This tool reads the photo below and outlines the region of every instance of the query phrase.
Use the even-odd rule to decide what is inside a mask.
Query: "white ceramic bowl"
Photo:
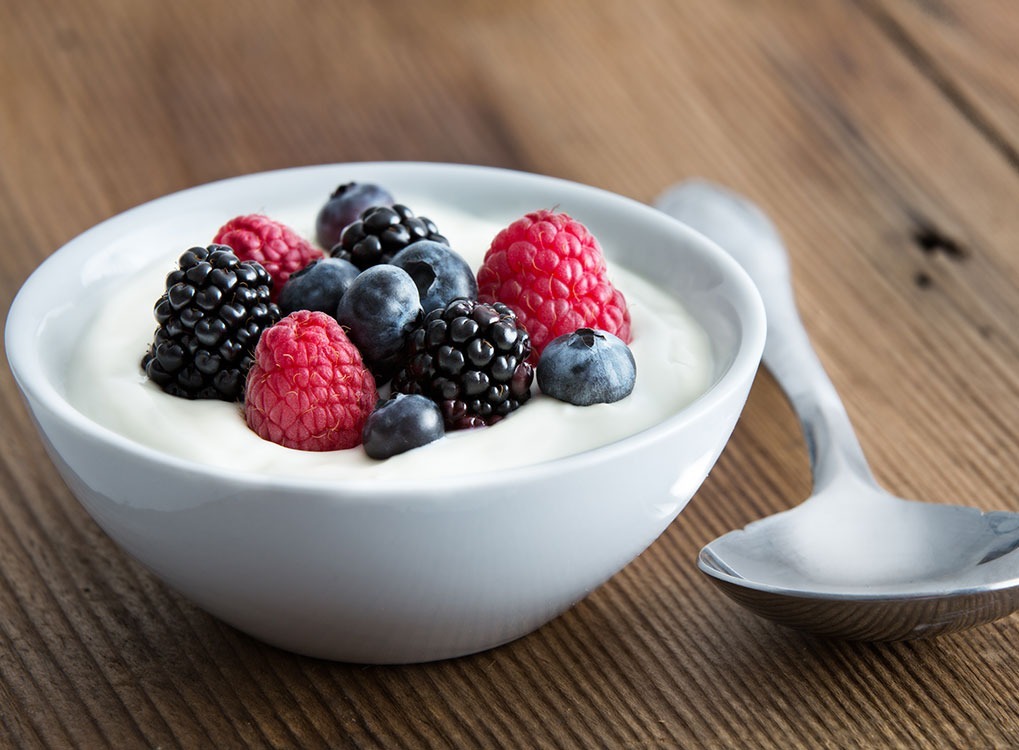
[[[364,163],[292,169],[232,179],[176,193],[131,210],[93,228],[54,253],[25,283],[10,310],[6,330],[8,360],[56,466],[90,515],[122,548],[203,609],[251,635],[288,650],[335,660],[371,663],[426,661],[477,652],[527,634],[564,611],[629,563],[665,530],[699,487],[727,441],[743,407],[762,352],[765,335],[764,313],[756,289],[735,262],[704,238],[646,205],[600,190],[552,178],[491,168],[415,163]],[[280,201],[317,205],[338,184],[352,180],[383,183],[397,193],[430,194],[458,208],[483,215],[494,206],[520,214],[540,206],[556,206],[586,221],[615,262],[675,293],[709,335],[716,365],[711,387],[690,406],[630,438],[587,452],[517,469],[424,482],[408,480],[339,481],[256,478],[171,457],[122,437],[85,417],[66,399],[66,367],[100,289],[148,262],[136,256],[153,228],[182,215],[210,215],[212,223]],[[614,258],[612,248],[631,248]]]

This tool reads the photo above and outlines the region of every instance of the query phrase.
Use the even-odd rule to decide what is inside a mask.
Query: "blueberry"
[[[383,205],[390,206],[396,201],[386,189],[375,184],[350,182],[339,186],[320,210],[316,220],[316,240],[321,247],[330,249],[339,242],[341,233],[346,226],[356,221],[365,210],[371,207]]]
[[[434,309],[443,308],[454,299],[461,298],[476,300],[478,288],[475,276],[466,260],[447,245],[429,240],[420,240],[409,245],[394,256],[389,263],[405,270],[412,278],[417,286],[423,310],[427,313]]]
[[[340,299],[336,313],[337,322],[348,329],[350,340],[356,345],[375,376],[384,381],[391,375],[404,344],[405,337],[422,315],[417,287],[409,275],[400,268],[384,264],[369,268],[358,275]]]
[[[426,444],[444,436],[443,416],[437,404],[427,397],[420,395],[397,394],[392,398],[380,403],[368,418],[362,431],[363,447],[370,458],[384,459]]]
[[[303,309],[325,312],[335,316],[339,300],[360,272],[358,268],[348,261],[335,258],[325,258],[313,261],[302,269],[290,276],[280,291],[278,303],[284,316],[296,310]]]
[[[636,368],[632,352],[622,340],[610,333],[582,327],[573,333],[560,336],[549,343],[542,352],[536,371],[537,384],[542,392],[554,398],[581,406],[618,401],[631,393],[635,382]]]

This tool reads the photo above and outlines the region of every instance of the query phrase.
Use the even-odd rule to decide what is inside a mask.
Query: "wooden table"
[[[100,220],[167,192],[242,173],[321,162],[411,159],[505,166],[575,179],[648,201],[676,179],[703,175],[751,196],[770,212],[789,243],[802,313],[882,483],[902,495],[1019,511],[1019,210],[1019,16],[1012,0],[637,0],[615,3],[435,0],[421,3],[284,0],[278,2],[1,0],[0,13],[0,308],[4,314],[23,279],[55,248]],[[0,745],[29,747],[688,747],[692,748],[1019,747],[1019,616],[934,641],[875,645],[822,641],[759,620],[723,598],[693,565],[697,549],[716,535],[793,504],[810,490],[805,452],[796,421],[771,377],[762,370],[728,449],[692,504],[646,554],[572,610],[532,635],[488,653],[424,666],[367,668],[301,658],[257,643],[191,606],[115,548],[80,508],[53,470],[6,368],[0,368]]]

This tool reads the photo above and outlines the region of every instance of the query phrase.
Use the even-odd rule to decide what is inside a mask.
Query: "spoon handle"
[[[846,471],[873,484],[873,478],[842,401],[811,344],[796,307],[787,252],[774,225],[758,207],[743,197],[707,182],[693,181],[681,184],[662,195],[657,204],[659,209],[678,219],[715,242],[744,267],[762,295],[767,318],[767,336],[763,360],[789,399],[801,423],[809,454],[815,493]]]

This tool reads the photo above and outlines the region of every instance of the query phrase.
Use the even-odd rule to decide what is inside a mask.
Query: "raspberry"
[[[598,329],[614,334],[626,343],[630,342],[630,316],[624,297],[608,280],[605,261],[599,243],[584,225],[562,212],[540,210],[525,215],[500,232],[493,241],[478,272],[479,300],[487,302],[499,301],[513,309],[519,321],[528,331],[533,349],[532,360],[536,361],[547,344],[556,337],[584,328]]]
[[[377,400],[376,384],[372,375],[365,367],[360,354],[334,318],[322,312],[298,310],[264,332],[255,350],[255,362],[248,374],[245,399],[245,415],[248,425],[261,437],[289,448],[318,451],[345,449],[360,445],[363,427]]]
[[[314,260],[323,257],[323,253],[287,226],[260,214],[252,214],[236,217],[220,228],[213,239],[215,243],[230,246],[240,260],[255,260],[266,268],[273,280],[272,299],[276,301],[283,286],[291,275],[300,270]]]

